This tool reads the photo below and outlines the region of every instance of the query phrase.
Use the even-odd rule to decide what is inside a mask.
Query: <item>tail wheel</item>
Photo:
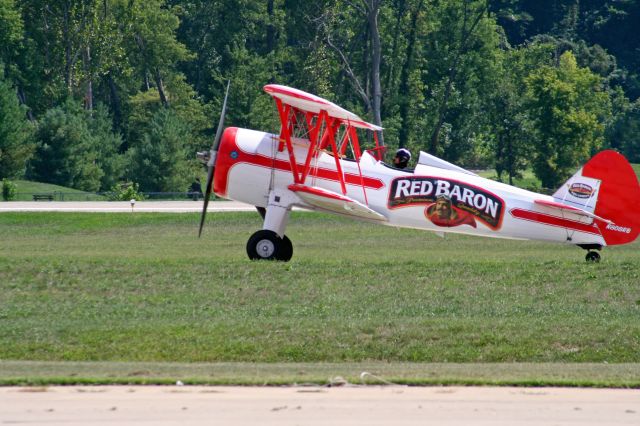
[[[600,254],[594,251],[590,251],[586,254],[586,258],[585,258],[587,262],[596,263],[598,263],[600,260]]]
[[[288,237],[280,238],[275,232],[268,230],[261,230],[254,233],[249,239],[246,246],[248,257],[252,260],[273,260],[288,261],[291,259],[293,252],[293,247],[291,242]]]

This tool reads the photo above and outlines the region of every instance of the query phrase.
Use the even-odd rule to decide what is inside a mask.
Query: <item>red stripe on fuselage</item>
[[[241,164],[245,164],[288,172],[291,172],[291,162],[284,160],[276,159],[260,154],[252,154],[242,150],[236,143],[237,128],[227,128],[224,133],[217,156],[214,183],[214,192],[221,196],[227,196],[228,175],[231,168],[236,165]],[[363,176],[362,181],[359,175],[348,173],[344,174],[345,183],[360,187],[364,184],[365,188],[377,190],[383,188],[385,185],[383,181],[377,178]],[[338,172],[334,170],[317,167],[319,168],[312,168],[307,180],[310,177],[333,181],[340,182],[340,178]],[[300,169],[304,168],[304,164],[297,163]]]
[[[597,235],[601,235],[599,229],[591,223],[591,225],[538,212],[517,208],[515,208],[510,210],[511,215],[516,218],[552,226],[564,228]]]

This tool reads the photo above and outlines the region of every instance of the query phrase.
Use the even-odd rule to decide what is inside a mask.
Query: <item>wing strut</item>
[[[306,185],[307,177],[315,178],[317,171],[312,165],[312,161],[317,158],[322,150],[328,150],[333,155],[341,191],[343,195],[347,195],[347,189],[344,172],[340,161],[347,148],[347,143],[352,146],[354,156],[357,163],[365,201],[368,204],[363,175],[359,162],[362,155],[356,130],[363,129],[373,132],[376,147],[369,151],[380,161],[385,147],[380,145],[377,134],[382,128],[366,122],[356,115],[324,99],[302,91],[284,86],[276,85],[267,85],[263,89],[274,98],[281,123],[279,151],[287,150],[294,184],[299,185]],[[294,144],[299,143],[297,138],[303,138],[308,139],[308,146],[303,164],[298,163],[294,149]],[[338,145],[337,136],[344,130],[344,136]]]

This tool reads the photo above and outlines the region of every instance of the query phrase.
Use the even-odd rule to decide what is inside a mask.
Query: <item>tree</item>
[[[86,122],[86,114],[77,102],[70,100],[63,105],[47,111],[38,126],[35,137],[37,144],[36,153],[28,168],[28,177],[33,180],[51,183],[87,191],[97,191],[100,187],[104,173],[98,164],[99,154],[98,146],[99,141],[95,138]]]
[[[435,154],[440,153],[440,135],[449,111],[449,105],[456,83],[462,81],[461,71],[464,67],[465,56],[475,44],[476,49],[481,46],[473,42],[478,40],[477,34],[481,23],[486,16],[487,10],[486,1],[462,0],[462,5],[457,2],[452,2],[444,7],[441,22],[441,32],[445,32],[444,36],[446,49],[442,58],[446,68],[439,96],[437,111],[438,116],[430,136],[429,151]],[[450,31],[453,37],[447,35]]]
[[[168,74],[172,72],[179,61],[188,60],[194,58],[184,45],[176,39],[175,33],[179,25],[179,18],[171,11],[165,7],[165,0],[149,0],[138,2],[129,2],[127,6],[127,21],[131,28],[131,42],[127,48],[130,60],[135,64],[137,69],[142,75],[146,89],[150,88],[153,81],[163,106],[168,106],[170,100],[165,90],[165,82]]]
[[[27,162],[32,155],[34,146],[31,141],[32,128],[26,119],[25,108],[20,106],[16,94],[15,89],[0,75],[0,179],[5,178],[12,178],[20,176],[24,173]]]
[[[152,117],[148,131],[138,143],[129,152],[130,158],[128,176],[130,180],[139,184],[142,191],[147,192],[185,192],[189,184],[195,176],[199,176],[201,168],[194,160],[190,160],[194,156],[185,147],[185,142],[191,138],[191,134],[187,126],[176,115],[171,109],[161,108]]]
[[[0,0],[0,63],[4,63],[7,68],[3,69],[3,74],[7,74],[8,77],[15,73],[14,66],[14,61],[23,39],[24,26],[19,8],[17,6],[15,0]]]
[[[606,146],[617,150],[624,154],[628,160],[635,163],[640,162],[640,98],[634,102],[630,102],[626,97],[622,89],[618,86],[612,95],[613,116],[607,127],[605,134],[606,138]]]
[[[530,112],[526,103],[526,94],[527,88],[525,80],[532,70],[544,65],[549,66],[553,65],[554,46],[550,44],[533,43],[516,49],[507,49],[501,52],[497,57],[499,63],[496,69],[495,78],[497,82],[494,86],[489,98],[487,113],[490,122],[489,126],[491,138],[493,142],[492,151],[495,158],[495,167],[500,181],[505,173],[511,185],[515,178],[520,178],[523,170],[530,165],[530,159],[533,152],[532,135],[532,128]]]
[[[382,50],[379,26],[378,22],[382,4],[382,0],[364,0],[360,2],[339,1],[331,7],[326,8],[323,15],[316,18],[316,22],[327,44],[337,55],[342,70],[347,77],[351,87],[363,103],[366,111],[371,113],[373,124],[382,126],[382,95],[381,76]],[[346,50],[355,51],[357,47],[364,48],[365,54],[361,59],[363,66],[356,68],[352,57]],[[358,18],[354,28],[350,26],[353,15]],[[382,143],[382,133],[379,137]],[[364,42],[360,39],[363,35]]]
[[[122,142],[122,135],[112,132],[112,120],[106,107],[102,104],[98,104],[93,114],[86,114],[87,125],[90,132],[94,139],[94,145],[97,151],[96,164],[102,172],[99,190],[105,191],[110,189],[123,178],[125,169],[125,155],[119,152]]]
[[[610,112],[610,102],[608,94],[603,90],[601,78],[586,68],[578,67],[575,57],[571,52],[565,52],[560,58],[558,67],[543,66],[533,72],[526,80],[529,99],[528,103],[533,121],[535,156],[533,163],[535,173],[545,188],[555,188],[567,178],[602,145],[604,137],[604,124]]]

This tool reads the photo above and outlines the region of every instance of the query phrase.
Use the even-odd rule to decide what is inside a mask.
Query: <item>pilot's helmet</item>
[[[406,167],[408,163],[411,159],[411,155],[410,151],[404,148],[401,148],[396,151],[395,158],[399,159],[398,160],[397,165],[398,166],[402,168]]]

